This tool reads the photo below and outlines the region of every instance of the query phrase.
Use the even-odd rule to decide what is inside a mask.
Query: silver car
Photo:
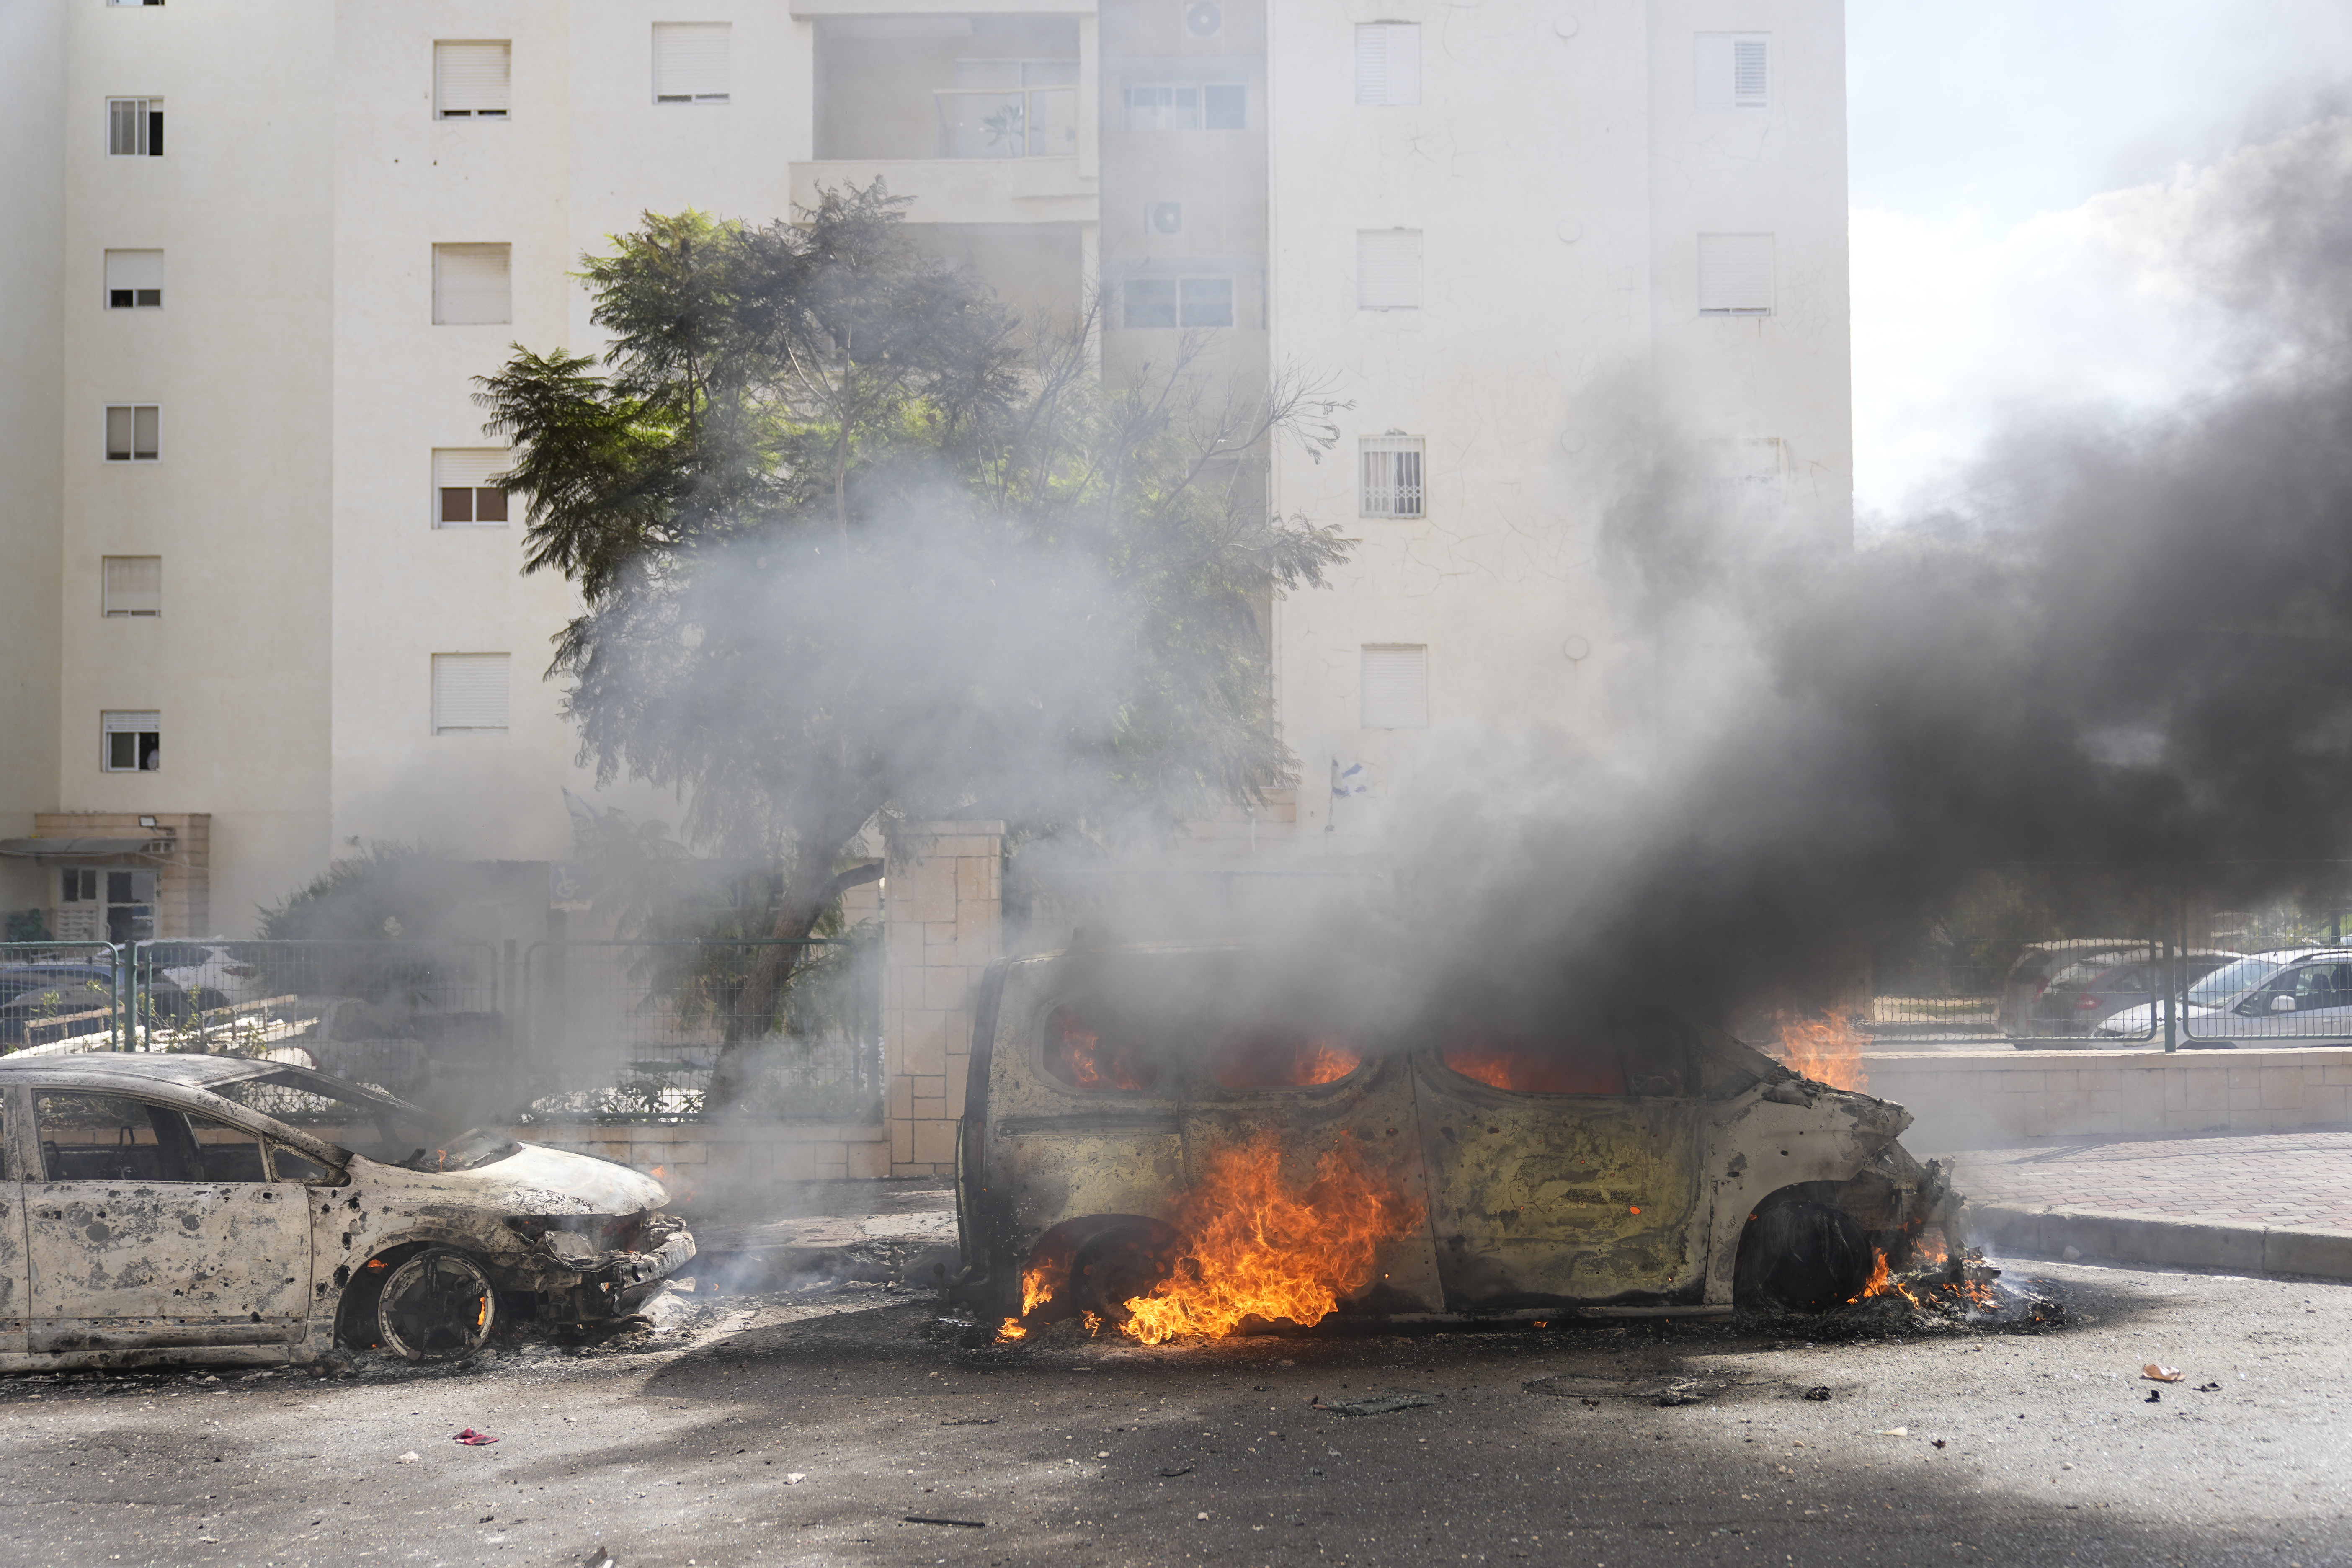
[[[2183,1043],[2258,1047],[2264,1044],[2298,1045],[2352,1038],[2352,949],[2281,949],[2242,957],[2189,986],[2179,1000],[2177,1027]],[[2100,1037],[2144,1041],[2161,1035],[2162,1011],[2145,1005],[2112,1015],[2097,1027]]]
[[[227,1057],[91,1054],[0,1060],[0,1209],[15,1206],[23,1222],[0,1225],[0,1370],[190,1363],[278,1363],[319,1358],[336,1346],[383,1349],[417,1362],[470,1355],[509,1314],[547,1324],[577,1324],[625,1315],[696,1252],[690,1233],[668,1214],[663,1184],[620,1163],[476,1131],[436,1139],[415,1107],[362,1087],[278,1061]]]

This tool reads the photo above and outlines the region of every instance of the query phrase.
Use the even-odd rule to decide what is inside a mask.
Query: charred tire
[[[1809,1201],[1788,1201],[1764,1207],[1748,1225],[1742,1236],[1735,1270],[1734,1299],[1742,1308],[1822,1311],[1850,1300],[1867,1285],[1873,1268],[1872,1248],[1860,1225],[1842,1209]]]
[[[497,1292],[488,1275],[472,1258],[451,1247],[426,1247],[395,1264],[383,1278],[375,1302],[375,1328],[381,1347],[414,1363],[459,1360],[481,1349],[497,1324]]]

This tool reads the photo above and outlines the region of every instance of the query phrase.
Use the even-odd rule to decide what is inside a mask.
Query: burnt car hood
[[[661,1209],[669,1196],[662,1182],[623,1164],[598,1156],[525,1142],[507,1157],[471,1170],[425,1173],[352,1154],[349,1166],[352,1179],[397,1188],[415,1199],[498,1209],[526,1215],[620,1215]]]

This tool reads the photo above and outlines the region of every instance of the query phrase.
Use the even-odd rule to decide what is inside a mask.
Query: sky
[[[2232,152],[2352,104],[2352,0],[1847,0],[1857,510],[1864,528],[1893,520],[1948,495],[1970,456],[2002,426],[2052,408],[2097,407],[2128,422],[2199,394],[2221,375],[2230,343],[2223,318],[2162,264],[2165,222]]]

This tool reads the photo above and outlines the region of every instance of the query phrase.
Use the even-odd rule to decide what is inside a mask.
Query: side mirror
[[[2296,1010],[2296,998],[2291,995],[2281,994],[2273,998],[2269,1009],[2274,1013],[2292,1012]]]

